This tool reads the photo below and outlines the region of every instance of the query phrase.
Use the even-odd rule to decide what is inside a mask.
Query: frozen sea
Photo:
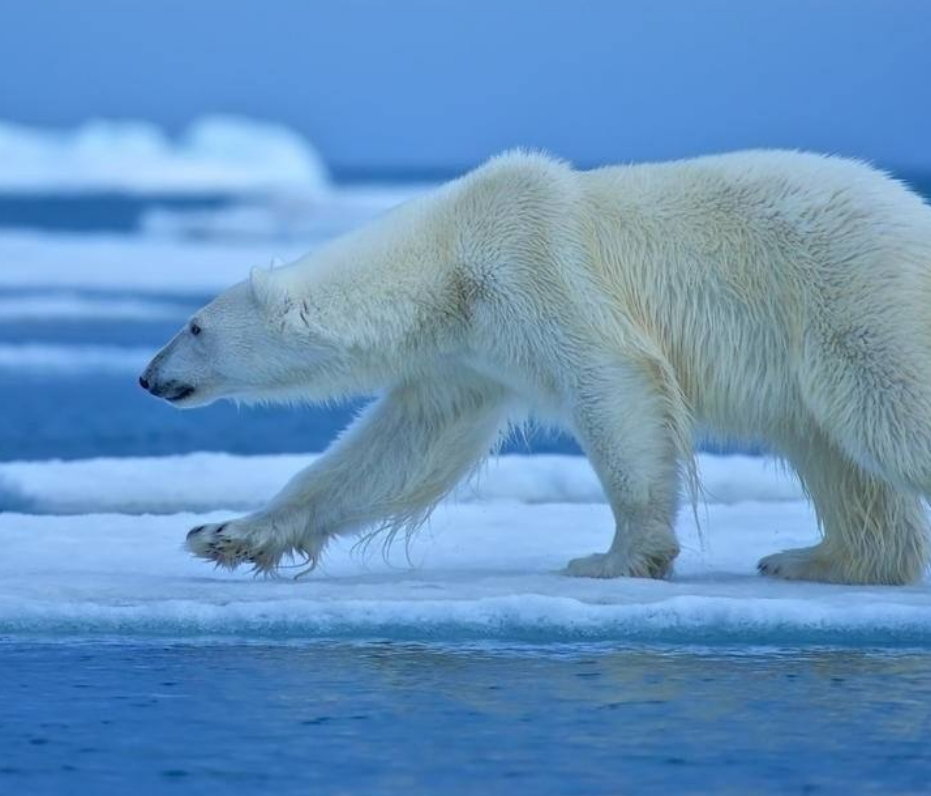
[[[787,794],[928,793],[931,784],[931,581],[904,588],[792,584],[763,579],[754,570],[759,556],[816,540],[816,522],[794,479],[752,449],[702,452],[699,459],[705,497],[697,519],[684,511],[678,529],[684,552],[669,582],[569,580],[558,573],[567,560],[608,546],[611,516],[591,469],[568,438],[549,436],[515,442],[449,499],[407,550],[336,544],[320,569],[307,577],[269,580],[213,570],[180,549],[187,528],[255,508],[324,448],[362,403],[327,409],[243,409],[222,405],[183,414],[146,396],[134,382],[147,358],[199,304],[258,265],[289,259],[422,190],[412,185],[332,187],[310,149],[285,133],[215,120],[195,127],[177,147],[142,129],[91,129],[48,141],[0,126],[0,160],[19,164],[0,179],[0,793],[149,793],[606,794],[645,793]],[[106,173],[96,159],[124,141],[128,160]],[[251,171],[210,152],[251,151]]]

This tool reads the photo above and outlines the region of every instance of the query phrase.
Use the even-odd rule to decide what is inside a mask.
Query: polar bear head
[[[141,386],[153,394],[181,408],[203,406],[223,397],[250,403],[333,398],[343,372],[354,372],[351,346],[344,345],[321,324],[306,316],[306,302],[295,302],[285,282],[274,273],[255,268],[250,278],[231,287],[194,314],[180,331],[156,354],[139,379]],[[294,314],[303,315],[306,323],[295,324]],[[356,385],[346,385],[347,392]]]
[[[447,360],[465,347],[472,304],[482,293],[474,276],[462,264],[475,258],[480,246],[461,252],[458,207],[451,199],[457,194],[440,191],[403,204],[366,226],[321,246],[293,263],[268,271],[254,268],[250,279],[233,286],[194,315],[185,327],[156,355],[139,380],[144,388],[179,407],[201,406],[222,397],[250,402],[324,401],[373,392],[417,376],[439,359]],[[496,253],[501,245],[494,241],[490,247]]]

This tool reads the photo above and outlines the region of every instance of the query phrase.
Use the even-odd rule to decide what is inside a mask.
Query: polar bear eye
[[[199,335],[202,330],[200,326],[195,322],[191,322],[189,329],[191,334],[195,336]]]

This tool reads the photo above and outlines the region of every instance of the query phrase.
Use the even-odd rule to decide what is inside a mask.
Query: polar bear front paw
[[[627,556],[609,552],[602,554],[595,554],[571,560],[562,573],[572,577],[606,578],[631,577],[661,579],[670,574],[675,556],[662,553]]]
[[[220,566],[233,569],[245,563],[251,563],[256,571],[269,572],[275,568],[285,552],[275,541],[274,536],[259,525],[244,518],[227,522],[201,525],[194,528],[187,534],[186,548],[196,556],[213,562]]]
[[[245,517],[227,522],[201,525],[194,528],[186,535],[186,548],[195,555],[225,568],[234,569],[243,564],[249,564],[254,572],[262,574],[273,574],[285,555],[302,555],[311,569],[315,566],[325,543],[322,537],[309,541],[293,542],[293,536],[269,518]]]

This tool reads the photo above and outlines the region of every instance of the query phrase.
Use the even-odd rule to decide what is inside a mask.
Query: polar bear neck
[[[580,186],[568,165],[541,155],[515,152],[494,159],[486,165],[419,198],[399,206],[375,222],[323,246],[291,264],[273,271],[270,277],[294,328],[375,359],[393,360],[385,365],[398,374],[401,361],[414,362],[445,354],[462,345],[476,305],[486,299],[497,282],[533,278],[532,273],[546,280],[546,271],[558,258],[557,249],[583,245],[574,240],[573,208]]]
[[[327,244],[292,263],[271,272],[270,277],[288,309],[288,321],[294,328],[326,339],[345,347],[363,351],[402,351],[409,347],[436,344],[442,332],[443,307],[447,301],[444,295],[453,279],[454,260],[449,243],[452,237],[442,201],[437,200],[443,189],[398,207],[370,225]]]

